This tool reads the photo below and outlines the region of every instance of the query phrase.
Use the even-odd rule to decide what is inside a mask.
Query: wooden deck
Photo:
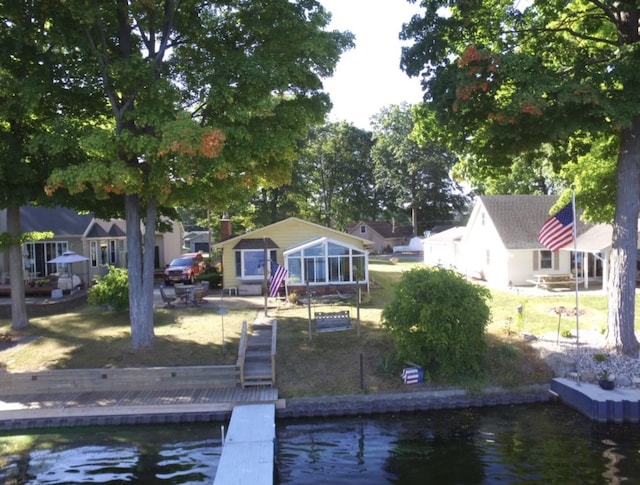
[[[118,424],[130,422],[127,418],[135,418],[141,422],[158,417],[173,422],[190,421],[195,414],[200,416],[229,415],[236,404],[269,403],[278,407],[284,407],[284,401],[278,399],[278,390],[274,388],[257,388],[243,389],[237,387],[211,389],[188,389],[169,391],[71,392],[48,394],[28,394],[0,397],[0,429],[8,429],[47,426],[101,424]]]

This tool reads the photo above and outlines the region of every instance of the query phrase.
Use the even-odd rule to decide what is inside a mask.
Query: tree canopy
[[[317,1],[257,0],[231,0],[213,3],[196,0],[156,0],[141,2],[90,3],[83,0],[66,0],[45,14],[62,41],[58,48],[70,65],[69,82],[74,86],[98,86],[104,108],[96,117],[84,112],[85,124],[93,128],[81,141],[89,160],[52,174],[47,191],[91,192],[103,200],[123,199],[127,225],[127,254],[129,283],[130,311],[133,347],[146,347],[153,341],[153,290],[154,238],[159,212],[180,205],[199,205],[220,213],[230,201],[246,200],[257,187],[278,185],[288,180],[295,143],[311,123],[320,123],[330,106],[328,96],[322,92],[322,77],[331,74],[342,52],[352,45],[352,34],[325,30],[330,17]]]
[[[640,108],[638,66],[640,7],[634,2],[602,2],[598,0],[535,0],[521,11],[512,0],[463,1],[423,0],[424,15],[414,17],[403,29],[403,38],[415,42],[403,50],[402,65],[407,74],[422,77],[426,95],[425,120],[432,112],[454,150],[473,158],[474,165],[500,168],[510,165],[514,157],[548,144],[555,150],[577,149],[570,154],[585,157],[582,161],[593,163],[598,156],[594,150],[606,140],[615,146],[615,186],[604,189],[614,198],[613,236],[610,266],[607,344],[615,351],[638,356],[638,342],[634,333],[639,164],[640,156]],[[587,187],[578,186],[578,203],[589,201],[580,194],[594,188],[591,182]],[[576,177],[574,182],[581,183],[588,179]]]
[[[452,177],[452,169],[458,157],[444,145],[426,138],[419,142],[412,136],[415,124],[412,107],[407,104],[388,106],[374,117],[374,145],[372,152],[376,184],[380,192],[386,195],[385,201],[392,207],[403,207],[411,210],[414,235],[438,225],[452,224],[466,208],[468,200],[458,183]]]

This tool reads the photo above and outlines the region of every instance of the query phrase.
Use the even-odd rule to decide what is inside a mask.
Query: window
[[[264,272],[265,268],[264,263],[264,249],[247,249],[245,250],[236,250],[235,257],[236,275],[240,278],[257,280],[264,278]],[[273,261],[277,261],[277,251],[272,249],[273,250],[269,250],[268,258]]]
[[[125,244],[124,239],[111,239],[109,240],[91,240],[89,243],[89,257],[91,267],[97,267],[103,265],[109,265],[123,268],[126,263]]]
[[[327,283],[350,283],[366,280],[366,262],[365,253],[354,248],[324,239],[298,249],[294,249],[289,252],[285,252],[285,263],[289,272],[289,282],[318,284]]]
[[[25,243],[23,247],[24,269],[30,276],[37,277],[41,277],[60,272],[64,270],[67,265],[46,262],[61,255],[68,250],[68,243],[65,241],[58,242],[31,242]]]
[[[540,269],[554,269],[553,266],[553,259],[552,252],[548,250],[541,250],[539,253],[539,265]]]
[[[360,228],[360,232],[361,234],[365,234],[367,231],[366,232],[366,227],[365,225],[361,225]]]

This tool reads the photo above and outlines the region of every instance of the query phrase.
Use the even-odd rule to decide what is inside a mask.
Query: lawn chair
[[[174,308],[172,303],[178,299],[175,289],[170,287],[164,287],[162,284],[160,287],[161,300],[165,303],[165,308]]]

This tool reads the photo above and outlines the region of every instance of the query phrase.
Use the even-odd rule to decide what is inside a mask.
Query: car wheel
[[[189,284],[194,285],[195,283],[195,278],[193,274],[191,274],[189,278]]]

